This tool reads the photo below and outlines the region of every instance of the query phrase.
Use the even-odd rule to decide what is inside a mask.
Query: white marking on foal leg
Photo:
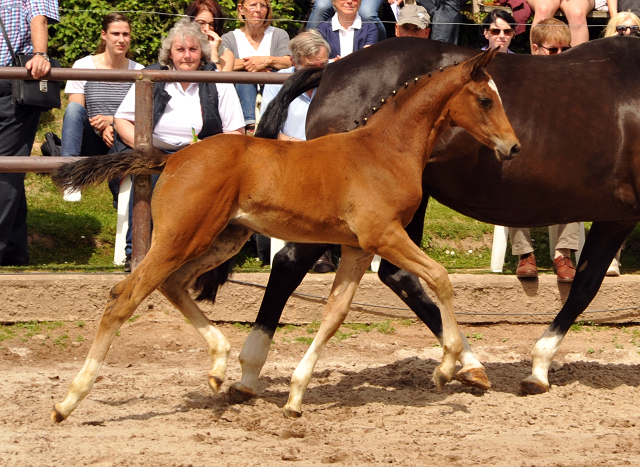
[[[60,422],[66,419],[75,409],[84,398],[89,394],[101,367],[102,361],[91,358],[87,358],[83,367],[70,385],[65,398],[62,402],[56,404],[52,416],[53,421]]]
[[[244,346],[239,356],[239,360],[242,368],[242,376],[241,381],[233,384],[230,390],[230,394],[237,390],[237,398],[232,394],[235,399],[246,399],[257,395],[259,374],[267,359],[269,350],[273,338],[268,334],[262,326],[254,326],[245,342]]]
[[[501,97],[498,90],[497,86],[493,80],[494,79],[490,79],[488,82],[489,87],[496,93],[501,103],[502,103]]]
[[[548,370],[563,340],[564,335],[559,333],[550,326],[544,333],[542,337],[535,343],[531,352],[532,358],[532,374],[523,380],[521,384],[522,389],[529,393],[533,394],[546,392],[549,388],[548,377]]]
[[[292,375],[289,400],[283,409],[285,416],[298,417],[302,414],[301,407],[303,395],[311,378],[313,370],[323,347],[339,328],[347,315],[351,303],[360,281],[370,264],[374,254],[342,245],[342,257],[336,275],[330,296],[323,313],[324,318],[318,332],[306,354]]]

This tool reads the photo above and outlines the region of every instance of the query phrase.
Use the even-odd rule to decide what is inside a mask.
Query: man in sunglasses
[[[532,55],[553,55],[564,51],[570,48],[571,36],[569,27],[560,20],[553,18],[547,18],[532,27],[530,35]],[[572,282],[575,274],[575,267],[570,258],[571,251],[577,251],[579,240],[579,223],[558,225],[558,234],[554,256],[554,269],[559,282]],[[537,268],[531,236],[528,228],[509,228],[512,246],[512,253],[519,256],[518,265],[516,271],[516,276],[522,278],[537,277]]]
[[[555,18],[548,18],[536,24],[532,27],[530,35],[531,47],[531,53],[534,55],[553,55],[564,51],[570,49],[571,36],[569,27],[561,21]]]

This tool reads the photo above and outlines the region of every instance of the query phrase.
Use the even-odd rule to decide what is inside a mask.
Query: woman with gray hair
[[[207,137],[220,133],[244,134],[244,119],[239,100],[233,85],[225,83],[158,82],[154,85],[153,96],[153,146],[168,153],[174,152]],[[159,64],[153,65],[147,69],[164,69],[182,71],[193,71],[198,70],[215,71],[216,67],[210,60],[210,47],[207,35],[202,32],[198,24],[183,17],[176,24],[163,40],[159,56]],[[134,144],[135,97],[135,87],[132,86],[115,114],[115,123],[116,137],[111,152],[122,152],[132,148]],[[128,260],[131,254],[131,241],[128,233],[126,252]]]

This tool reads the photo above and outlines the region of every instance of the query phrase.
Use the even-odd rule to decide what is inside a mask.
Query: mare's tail
[[[324,73],[325,67],[320,68],[312,68],[302,69],[293,74],[283,85],[277,96],[270,102],[267,108],[262,114],[259,124],[254,136],[270,139],[276,139],[287,118],[289,106],[293,100],[303,93],[318,86]]]
[[[91,185],[96,185],[102,182],[128,174],[137,174],[150,171],[159,171],[166,163],[169,156],[158,150],[135,150],[131,152],[89,157],[64,164],[59,169],[52,173],[52,179],[55,184],[64,189],[79,189]]]
[[[270,139],[276,139],[287,118],[289,105],[296,98],[303,93],[318,86],[325,68],[310,68],[298,71],[286,81],[276,97],[270,103],[263,113],[254,136]],[[206,300],[214,302],[219,287],[225,283],[231,275],[233,267],[233,258],[228,260],[216,268],[204,273],[197,278],[193,289],[198,295],[195,300]]]

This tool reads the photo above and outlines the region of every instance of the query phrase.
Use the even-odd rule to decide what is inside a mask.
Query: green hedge
[[[110,12],[117,11],[125,12],[132,24],[132,42],[131,49],[134,59],[145,66],[156,62],[161,39],[179,18],[191,0],[60,0],[60,23],[50,28],[51,39],[49,45],[51,55],[59,59],[63,67],[71,67],[75,61],[94,52],[100,40],[101,24],[102,18]],[[283,20],[301,20],[310,10],[311,0],[271,0],[275,18],[281,21],[275,25],[288,31],[292,36],[302,27],[300,22]],[[236,0],[222,0],[220,3],[227,18],[235,18]],[[236,21],[226,21],[225,30],[235,29],[240,24]]]

